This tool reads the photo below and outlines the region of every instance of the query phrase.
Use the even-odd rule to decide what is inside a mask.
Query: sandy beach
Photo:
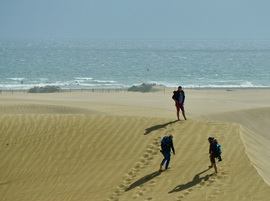
[[[167,88],[158,92],[149,93],[127,92],[122,91],[116,92],[71,92],[47,94],[8,93],[4,92],[0,94],[0,159],[0,200],[7,201],[57,201],[61,200],[78,201],[176,201],[268,201],[270,196],[270,138],[269,134],[270,126],[270,89],[186,89],[186,109],[187,121],[175,121],[176,117],[174,103],[171,98],[173,89]],[[160,139],[167,134],[173,134],[176,155],[172,157],[170,169],[161,173],[157,172],[162,158],[160,151]],[[224,160],[218,163],[218,173],[216,176],[213,169],[208,169],[209,161],[207,136],[213,136],[218,139],[222,146]]]

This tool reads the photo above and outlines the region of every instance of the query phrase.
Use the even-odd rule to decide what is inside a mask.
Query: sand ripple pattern
[[[93,200],[97,201],[109,196],[114,187],[118,184],[122,175],[133,167],[135,161],[142,155],[145,154],[145,162],[142,157],[137,165],[133,168],[135,173],[142,165],[146,165],[149,158],[141,147],[145,147],[150,144],[151,138],[145,140],[144,129],[149,126],[153,122],[142,118],[116,117],[111,117],[91,115],[72,114],[6,114],[0,116],[0,156],[1,160],[0,165],[0,200],[10,201],[63,200]]]
[[[16,114],[0,114],[0,201],[65,201],[126,201],[130,200],[139,201],[185,201],[212,201],[217,200],[244,201],[248,200],[257,201],[268,201],[270,196],[270,189],[256,172],[245,153],[245,149],[240,137],[240,124],[220,123],[212,121],[198,121],[192,120],[176,122],[170,119],[164,119],[141,117],[109,116],[75,113],[74,114],[62,113],[54,113],[32,114],[28,113]],[[159,151],[161,136],[171,132],[174,136],[176,155],[172,156],[171,169],[160,174],[157,170],[162,157]],[[208,170],[209,161],[208,156],[208,145],[207,138],[210,134],[217,137],[223,146],[223,160],[219,165],[219,175],[214,175],[212,169]]]
[[[195,121],[190,121],[185,122],[165,123],[156,125],[168,125],[152,133],[154,137],[151,142],[146,148],[147,151],[150,146],[153,150],[158,150],[160,138],[166,133],[173,133],[175,137],[175,146],[177,153],[172,159],[171,169],[161,173],[157,171],[162,157],[158,152],[150,153],[151,157],[151,162],[146,165],[137,166],[140,162],[135,163],[135,166],[126,176],[117,188],[121,190],[114,193],[107,201],[121,201],[130,200],[147,201],[152,200],[159,201],[182,201],[186,200],[193,201],[201,200],[205,201],[222,200],[263,200],[267,201],[270,194],[270,189],[258,175],[246,156],[244,147],[239,134],[240,129],[238,124],[232,124],[228,123]],[[210,134],[218,138],[224,147],[223,154],[224,160],[218,164],[219,172],[216,176],[213,169],[208,169],[209,162],[208,155],[208,145],[207,138]]]

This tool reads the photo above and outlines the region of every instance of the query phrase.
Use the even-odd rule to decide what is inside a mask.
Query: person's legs
[[[215,169],[215,173],[218,173],[216,163],[213,163],[214,169]]]
[[[167,153],[165,154],[166,160],[165,170],[166,168],[167,170],[170,162],[170,153]]]
[[[211,166],[210,164],[209,168],[212,168],[213,167],[212,158],[210,154],[209,157]]]
[[[219,172],[217,170],[217,168],[214,155],[210,154],[211,167],[210,165],[209,168],[210,168],[214,167],[215,171],[215,173]]]
[[[162,151],[162,153],[164,157],[160,165],[160,167],[159,171],[162,171],[162,167],[166,161],[166,158],[164,153]]]
[[[160,167],[159,171],[162,171],[162,166],[165,164],[165,169],[169,169],[168,168],[170,161],[170,153],[165,152],[167,153],[162,153],[164,157],[164,159],[162,161],[160,165]],[[164,163],[166,162],[166,164]]]
[[[161,163],[160,166],[162,167],[166,161],[166,158],[164,158]]]
[[[183,104],[182,106],[181,104],[179,108],[181,108],[182,114],[185,120],[187,120],[186,115],[185,117],[185,112]]]
[[[175,104],[176,107],[177,119],[180,120],[179,116],[180,108],[178,103]]]

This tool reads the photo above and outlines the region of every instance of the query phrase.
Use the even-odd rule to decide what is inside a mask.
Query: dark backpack
[[[177,98],[177,91],[173,91],[173,94],[172,99],[176,100]]]
[[[163,137],[163,139],[161,141],[161,147],[162,151],[170,151],[171,139],[169,136],[167,136]]]
[[[217,151],[219,154],[219,156],[222,152],[221,147],[221,145],[217,143],[216,145],[217,147]]]
[[[221,146],[217,141],[215,138],[213,149],[214,154],[217,156],[221,155],[222,151],[221,150]]]

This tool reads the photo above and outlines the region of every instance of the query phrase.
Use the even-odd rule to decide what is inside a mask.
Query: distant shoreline
[[[166,92],[175,90],[178,87],[165,87],[159,86],[155,88],[155,90],[147,92],[133,91],[128,91],[128,88],[103,88],[83,89],[62,89],[58,92],[52,92],[55,93],[62,93],[81,92],[96,92],[105,93],[120,92],[147,93],[156,93],[161,92],[165,90]],[[231,87],[233,88],[217,87],[214,88],[210,87],[200,87],[196,88],[184,88],[184,90],[190,90],[188,91],[197,90],[209,90],[213,91],[217,90],[219,91],[221,90],[226,91],[245,90],[270,90],[270,87]],[[0,89],[0,94],[3,93],[30,93],[28,92],[29,90],[27,89]]]

